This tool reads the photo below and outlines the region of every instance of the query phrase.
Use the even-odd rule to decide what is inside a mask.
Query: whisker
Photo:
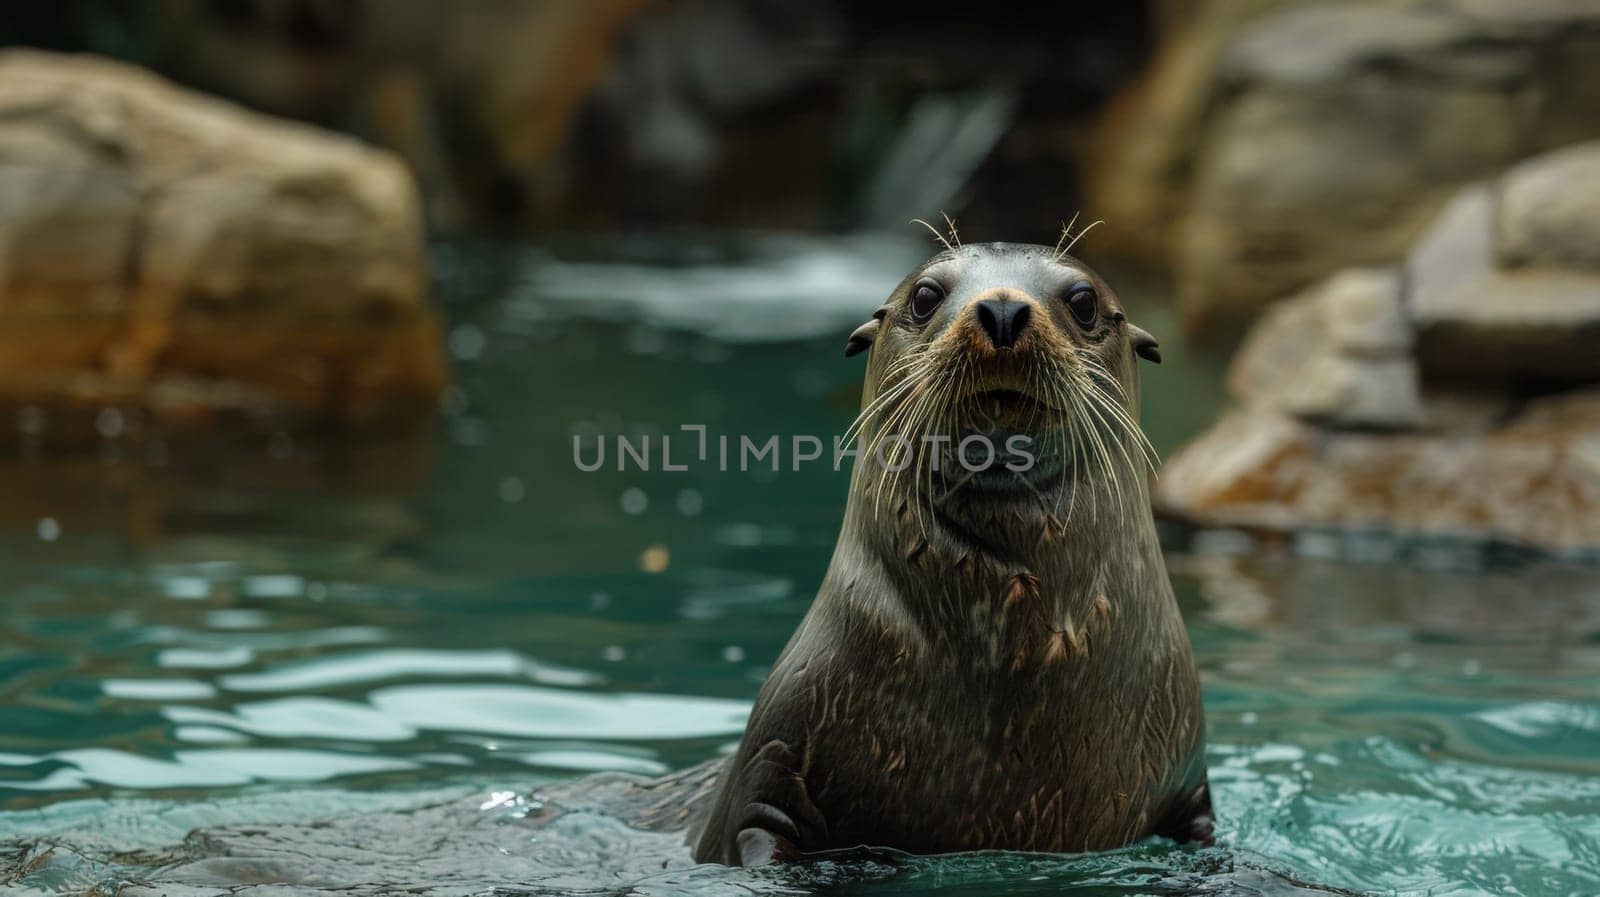
[[[1062,245],[1070,235],[1071,229],[1077,220],[1082,211],[1075,211],[1070,221],[1063,224],[1061,233],[1052,251],[1052,260],[1059,262],[1065,254]]]
[[[1063,255],[1069,254],[1076,243],[1096,226],[1103,223],[1103,220],[1096,220],[1088,225],[1071,240],[1063,251]]]
[[[955,223],[948,214],[941,211],[941,215],[944,219],[950,236],[954,242],[956,247],[962,246]]]
[[[919,218],[915,218],[909,223],[920,224],[929,230],[938,241],[943,245],[946,250],[953,250],[954,248],[944,235],[928,222]]]

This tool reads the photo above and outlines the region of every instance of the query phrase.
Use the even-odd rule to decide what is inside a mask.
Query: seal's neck
[[[852,600],[863,613],[905,629],[907,638],[970,655],[977,664],[1000,667],[1038,663],[1064,652],[1086,657],[1095,633],[1113,615],[1134,626],[1166,624],[1177,615],[1154,527],[1145,477],[1126,473],[1120,488],[1103,476],[1076,475],[1049,492],[1028,489],[961,489],[936,502],[917,490],[886,488],[879,494],[864,478],[871,472],[858,469],[846,512],[844,545],[857,545],[869,555],[870,565],[886,587],[856,589]]]

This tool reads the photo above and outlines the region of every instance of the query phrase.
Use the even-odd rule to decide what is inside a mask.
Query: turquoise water
[[[681,243],[553,253],[469,245],[440,246],[439,274],[458,377],[433,433],[404,446],[328,446],[279,437],[225,452],[107,445],[81,460],[13,459],[0,466],[7,497],[0,527],[0,839],[47,839],[58,851],[0,884],[66,894],[126,878],[159,878],[162,849],[196,828],[350,815],[379,820],[445,800],[459,841],[385,853],[383,880],[425,893],[472,893],[538,882],[542,893],[925,892],[1110,894],[1253,891],[1225,873],[1253,867],[1328,886],[1381,894],[1600,895],[1600,571],[1539,565],[1497,566],[1458,546],[1393,547],[1371,539],[1308,538],[1284,547],[1211,533],[1168,558],[1204,674],[1221,850],[1193,851],[1153,842],[1103,856],[839,860],[777,875],[690,867],[673,837],[635,833],[602,812],[578,814],[533,838],[498,823],[528,813],[527,795],[596,769],[654,775],[690,766],[730,748],[764,672],[805,610],[832,547],[846,480],[823,464],[792,471],[578,472],[571,459],[573,434],[669,432],[685,422],[732,434],[838,434],[852,415],[861,364],[841,357],[843,337],[916,259],[918,246],[761,240],[707,249]],[[1146,428],[1165,451],[1202,426],[1220,402],[1217,365],[1183,351],[1156,295],[1126,283],[1133,318],[1166,338],[1168,364],[1146,370]],[[427,890],[441,873],[418,857],[457,867],[454,887]],[[375,876],[339,854],[328,861],[353,882]]]

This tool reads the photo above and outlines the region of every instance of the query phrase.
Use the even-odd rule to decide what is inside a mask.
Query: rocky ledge
[[[1236,407],[1166,464],[1154,496],[1159,512],[1198,524],[1284,531],[1323,528],[1381,530],[1403,537],[1444,537],[1503,542],[1560,554],[1600,554],[1600,231],[1600,142],[1590,142],[1526,160],[1493,182],[1462,189],[1398,267],[1344,270],[1274,307],[1252,330],[1229,372],[1229,389]]]
[[[360,429],[417,420],[434,402],[445,378],[437,321],[427,301],[424,245],[418,199],[411,177],[395,157],[344,138],[266,117],[187,91],[136,68],[92,58],[9,49],[0,53],[0,439],[59,442],[212,426],[219,419],[242,417],[286,428],[321,422]]]

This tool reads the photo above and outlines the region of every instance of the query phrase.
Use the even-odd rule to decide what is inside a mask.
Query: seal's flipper
[[[1208,780],[1202,780],[1201,784],[1192,791],[1188,797],[1176,806],[1163,824],[1156,829],[1155,834],[1169,838],[1181,844],[1195,844],[1199,846],[1210,846],[1215,843],[1214,828],[1214,816]]]
[[[696,850],[697,861],[718,861],[733,865],[755,865],[792,860],[803,854],[829,847],[827,824],[810,798],[799,768],[799,758],[782,740],[768,740],[755,754],[727,771],[736,777],[727,810],[711,820]]]

